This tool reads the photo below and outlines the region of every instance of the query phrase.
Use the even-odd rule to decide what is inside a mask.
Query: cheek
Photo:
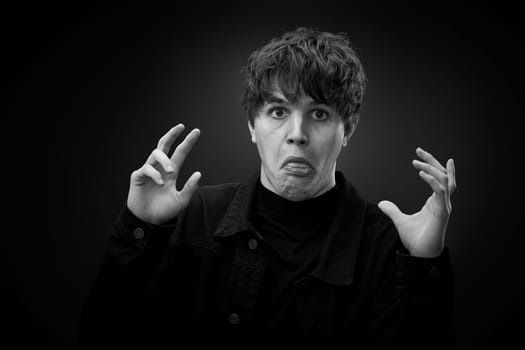
[[[261,159],[271,163],[277,160],[279,156],[279,149],[278,144],[274,138],[271,132],[265,133],[260,131],[256,134],[257,142],[257,146]]]
[[[319,149],[320,151],[317,155],[322,163],[331,163],[337,159],[342,147],[342,137],[331,135],[326,138]]]

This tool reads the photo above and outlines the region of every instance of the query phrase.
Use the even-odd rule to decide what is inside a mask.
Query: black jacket
[[[80,348],[148,349],[203,348],[287,348],[345,347],[354,349],[399,348],[440,349],[453,347],[452,306],[452,275],[447,248],[440,257],[429,259],[411,257],[402,246],[393,223],[375,205],[364,201],[341,173],[336,172],[336,181],[340,191],[335,219],[329,228],[316,266],[307,277],[294,282],[290,291],[301,329],[288,330],[285,326],[277,332],[262,328],[254,312],[270,249],[252,224],[251,215],[259,174],[242,184],[232,183],[200,188],[183,214],[169,225],[157,226],[141,222],[125,206],[116,220],[101,268],[85,306],[79,337]]]

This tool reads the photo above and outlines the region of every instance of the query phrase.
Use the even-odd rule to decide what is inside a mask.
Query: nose
[[[289,123],[288,133],[286,141],[288,144],[305,145],[308,143],[308,136],[304,119],[302,115],[298,114],[292,114],[288,120],[288,125]]]

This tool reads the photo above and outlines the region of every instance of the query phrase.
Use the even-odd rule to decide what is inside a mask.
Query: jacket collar
[[[336,182],[339,189],[338,205],[332,225],[328,229],[318,262],[311,275],[327,283],[338,285],[350,285],[353,280],[354,271],[360,240],[364,227],[366,203],[359,195],[353,185],[347,181],[342,173],[337,170],[336,175]],[[215,237],[228,237],[242,231],[256,231],[251,219],[257,187],[260,180],[260,173],[257,173],[239,186],[224,216],[220,222],[214,234]]]
[[[239,232],[248,230],[252,231],[256,231],[251,219],[253,211],[258,183],[260,180],[260,172],[258,172],[250,177],[247,182],[240,184],[225,214],[216,229],[214,235],[216,237],[226,237],[231,236]]]

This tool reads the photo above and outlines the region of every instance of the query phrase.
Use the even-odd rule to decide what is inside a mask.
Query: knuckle
[[[159,159],[161,155],[162,154],[159,154],[163,152],[158,148],[156,148],[152,151],[152,155],[156,158],[154,159]]]
[[[159,149],[155,149],[152,153],[155,160],[160,163],[163,164],[166,162],[167,158],[166,154],[161,150]]]

